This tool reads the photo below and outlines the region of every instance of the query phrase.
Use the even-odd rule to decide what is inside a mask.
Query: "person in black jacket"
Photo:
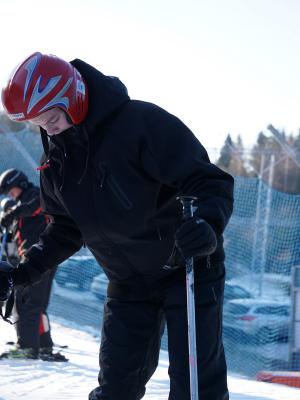
[[[103,75],[100,71],[78,59],[69,63],[55,56],[35,53],[20,64],[2,91],[2,103],[9,117],[16,121],[28,121],[40,127],[45,152],[41,170],[41,202],[43,211],[50,217],[50,222],[37,244],[33,245],[18,268],[11,273],[3,272],[0,276],[1,297],[10,292],[12,280],[14,285],[29,285],[39,280],[44,272],[68,258],[85,244],[101,265],[109,279],[107,300],[104,305],[104,317],[101,337],[99,386],[90,393],[89,400],[140,400],[145,392],[145,386],[157,367],[162,323],[165,317],[168,331],[170,390],[169,400],[190,400],[185,275],[185,258],[195,257],[195,283],[199,397],[208,400],[228,400],[226,365],[222,340],[222,310],[225,270],[224,265],[223,233],[233,209],[233,178],[211,163],[206,151],[190,130],[176,117],[154,104],[130,99],[126,88],[118,78]],[[185,222],[182,217],[182,208],[177,196],[195,196],[194,217]]]
[[[55,357],[52,351],[53,347],[53,342],[51,337],[49,320],[47,312],[52,283],[55,272],[55,268],[45,273],[40,281],[26,290],[26,300],[24,297],[23,288],[18,285],[15,289],[15,304],[16,320],[17,346],[6,352],[0,355],[0,359],[6,358],[19,359],[35,359],[39,357],[45,359],[51,360]],[[33,185],[22,171],[15,169],[9,169],[0,174],[0,194],[8,194],[15,203],[1,214],[0,225],[9,232],[12,241],[15,245],[17,254],[7,252],[8,261],[15,266],[23,259],[26,251],[32,245],[38,241],[40,235],[46,227],[47,223],[47,218],[42,214],[40,203],[39,188]]]
[[[17,266],[19,262],[19,258],[17,245],[14,241],[12,235],[9,231],[9,229],[3,228],[0,223],[1,248],[1,254],[2,260],[8,260],[11,265]],[[11,197],[6,197],[1,200],[0,205],[1,212],[0,213],[0,222],[5,213],[11,209],[16,203]]]

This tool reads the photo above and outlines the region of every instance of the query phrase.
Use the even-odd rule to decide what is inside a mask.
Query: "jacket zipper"
[[[211,268],[211,264],[210,255],[207,256],[206,265],[207,269],[210,269]]]
[[[131,202],[124,191],[121,188],[116,180],[111,173],[109,173],[104,163],[100,164],[101,177],[100,188],[104,188],[103,187],[105,183],[106,182],[109,188],[114,195],[125,209],[128,210],[132,209],[133,206]]]
[[[120,249],[119,251],[118,245],[115,244],[103,231],[100,227],[99,225],[97,231],[97,232],[102,239],[105,244],[113,250],[117,251],[116,252],[117,257],[120,258],[129,269],[130,271],[138,276],[141,276],[141,273],[133,266],[130,263],[127,259],[126,256],[125,257]],[[94,190],[96,189],[94,185]],[[96,210],[97,208],[95,204]]]
[[[162,238],[160,228],[157,226],[155,226],[156,228],[158,238],[161,242]]]

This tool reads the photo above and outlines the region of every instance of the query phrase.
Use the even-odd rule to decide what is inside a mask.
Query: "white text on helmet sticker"
[[[15,114],[8,114],[9,118],[12,120],[17,120],[22,119],[24,118],[24,114],[22,113],[17,113]]]

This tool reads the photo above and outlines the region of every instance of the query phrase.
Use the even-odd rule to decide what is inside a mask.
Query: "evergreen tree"
[[[232,156],[235,150],[233,142],[230,134],[228,134],[225,140],[223,147],[222,147],[220,152],[220,156],[216,163],[217,166],[226,171],[228,171],[228,170]]]
[[[266,136],[262,131],[258,135],[257,141],[251,151],[251,155],[250,164],[253,170],[253,175],[258,177],[262,173],[262,179],[267,183],[269,182],[270,170],[273,166],[273,176],[272,187],[277,190],[289,193],[300,193],[300,169],[291,156],[291,154],[297,154],[296,144],[300,143],[300,133],[296,138],[292,135],[287,136],[285,132],[276,130],[272,125],[269,125],[269,129],[273,134],[273,136]],[[271,163],[271,156],[274,155],[274,163],[272,167]],[[263,166],[263,171],[261,170]]]
[[[228,170],[232,175],[237,176],[243,176],[245,177],[249,175],[245,166],[245,151],[241,136],[242,135],[238,135],[236,143],[233,143],[234,153],[233,151],[232,155],[228,169]]]
[[[265,162],[261,159],[266,151],[267,142],[267,138],[265,134],[263,132],[259,132],[256,143],[253,147],[251,151],[251,155],[249,163],[251,167],[251,175],[254,176],[258,177],[260,173],[262,163]]]
[[[220,152],[220,156],[216,164],[218,166],[222,169],[231,174],[235,176],[248,176],[247,170],[245,166],[244,154],[245,152],[241,136],[239,134],[238,136],[236,144],[232,139],[230,134],[228,134],[225,141],[223,146]]]

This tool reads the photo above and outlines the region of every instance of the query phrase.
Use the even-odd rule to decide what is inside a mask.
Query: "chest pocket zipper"
[[[99,167],[101,175],[101,180],[100,187],[103,188],[106,184],[110,190],[111,192],[118,200],[125,209],[128,210],[132,209],[133,205],[132,203],[127,196],[111,173],[108,171],[106,166],[104,163],[100,163]]]

